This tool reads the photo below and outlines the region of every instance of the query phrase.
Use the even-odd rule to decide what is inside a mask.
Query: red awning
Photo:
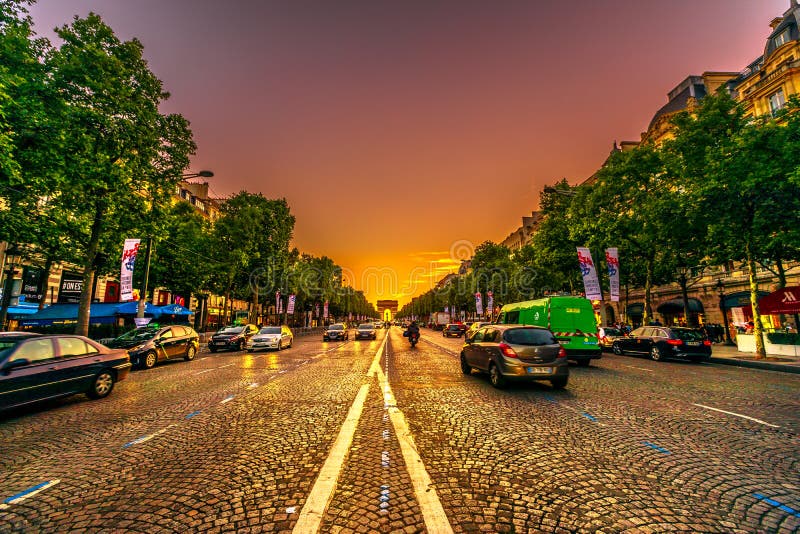
[[[759,311],[763,314],[768,314],[772,315],[779,314],[800,314],[800,286],[793,286],[780,289],[760,299],[759,300]]]

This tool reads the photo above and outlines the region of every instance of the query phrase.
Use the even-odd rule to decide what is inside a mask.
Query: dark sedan
[[[491,384],[498,389],[504,387],[509,380],[550,381],[554,388],[563,388],[568,384],[569,371],[567,353],[548,329],[534,326],[506,325],[492,325],[478,329],[472,337],[467,339],[460,355],[461,371],[469,376],[474,368],[488,373]]]
[[[466,327],[462,325],[456,324],[447,324],[442,331],[442,337],[460,337],[466,332]]]
[[[356,330],[355,339],[369,339],[376,340],[377,336],[376,330],[374,324],[370,323],[365,323],[358,326]]]
[[[658,361],[671,358],[686,359],[696,362],[706,361],[710,359],[711,353],[711,342],[699,331],[688,328],[672,328],[660,326],[645,326],[632,331],[628,337],[616,339],[612,345],[613,352],[618,355],[627,354],[649,355],[652,359]]]
[[[132,364],[149,370],[159,362],[169,360],[183,359],[189,361],[194,360],[199,348],[199,336],[193,328],[187,326],[173,325],[159,328],[155,327],[143,327],[128,332],[108,343],[107,346],[111,348],[123,348],[129,352]]]
[[[218,350],[231,350],[240,351],[244,349],[251,337],[255,335],[259,332],[259,328],[255,325],[251,324],[240,326],[232,326],[226,327],[220,330],[213,335],[208,343],[208,348],[212,353]]]
[[[68,335],[43,336],[19,333],[4,333],[0,338],[0,409],[7,409],[49,399],[83,393],[92,399],[104,398],[112,392],[115,383],[126,378],[131,367],[128,353],[124,350],[108,348],[82,336]]]
[[[341,323],[336,323],[338,324],[333,324],[328,327],[323,334],[323,341],[342,340],[346,340],[350,337],[347,329],[345,325]]]

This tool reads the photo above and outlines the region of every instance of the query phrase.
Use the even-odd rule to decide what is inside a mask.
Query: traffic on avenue
[[[644,356],[606,352],[586,366],[569,363],[569,385],[563,389],[541,381],[493,386],[487,374],[462,368],[459,361],[466,340],[421,328],[421,343],[411,348],[400,326],[374,329],[375,339],[358,340],[354,325],[347,336],[324,342],[322,330],[294,336],[282,349],[209,351],[205,343],[194,358],[160,362],[151,368],[136,367],[105,397],[95,401],[82,394],[3,412],[0,418],[3,453],[0,464],[0,532],[671,532],[797,532],[800,527],[800,412],[797,374],[680,360],[656,361]]]

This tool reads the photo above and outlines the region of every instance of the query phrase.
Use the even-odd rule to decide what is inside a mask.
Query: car
[[[323,341],[339,340],[343,341],[349,339],[349,335],[348,330],[345,324],[341,323],[334,323],[336,324],[329,325],[323,333]]]
[[[84,393],[91,399],[99,399],[108,396],[116,383],[126,378],[131,368],[129,355],[125,349],[112,349],[82,336],[72,335],[37,335],[14,332],[0,335],[0,411],[45,400]]]
[[[358,326],[355,335],[355,340],[362,339],[371,339],[375,340],[377,337],[375,326],[371,323],[365,323]]]
[[[549,329],[543,327],[515,325],[493,325],[480,328],[471,338],[466,340],[460,354],[460,363],[463,374],[471,375],[473,369],[487,372],[492,386],[499,389],[504,387],[510,380],[531,381],[549,381],[554,388],[565,388],[568,382],[569,368],[566,350],[559,344]]]
[[[649,326],[643,326],[632,331],[628,337],[616,339],[612,344],[612,351],[617,355],[629,354],[648,355],[652,360],[659,361],[673,358],[686,359],[695,362],[709,361],[712,352],[711,343],[703,333],[695,329],[679,327]]]
[[[620,329],[612,327],[600,327],[598,330],[598,334],[599,344],[602,349],[611,349],[614,341],[617,339],[625,337],[625,333]]]
[[[208,342],[208,348],[213,353],[219,350],[230,350],[239,351],[243,350],[251,337],[258,333],[259,329],[255,324],[246,324],[244,325],[237,325],[224,327],[215,333]]]
[[[462,325],[452,323],[446,325],[442,330],[442,337],[461,337],[464,333],[465,330],[462,327]]]
[[[118,337],[107,343],[108,348],[126,349],[130,355],[131,363],[138,368],[147,369],[153,368],[158,362],[181,359],[190,361],[194,359],[199,349],[199,334],[190,326],[174,325],[161,327],[147,326],[132,330]]]
[[[293,333],[286,324],[281,326],[267,326],[263,327],[253,336],[247,342],[246,347],[248,351],[252,351],[262,349],[273,349],[282,350],[284,347],[291,348],[293,343]]]
[[[481,328],[488,325],[493,324],[489,322],[473,322],[469,323],[467,329],[465,333],[465,340],[470,338],[473,335]]]

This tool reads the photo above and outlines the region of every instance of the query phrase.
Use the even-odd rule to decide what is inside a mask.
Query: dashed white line
[[[631,369],[636,369],[648,372],[654,372],[654,370],[650,369],[633,366],[628,365],[624,365],[624,367],[633,368]]]
[[[774,428],[780,428],[780,426],[769,423],[759,419],[744,415],[704,405],[695,403],[692,405],[699,407],[719,412],[738,417],[742,418],[764,425]]]
[[[194,373],[194,375],[198,375],[213,371],[216,369],[208,369],[206,370],[205,370]]]

